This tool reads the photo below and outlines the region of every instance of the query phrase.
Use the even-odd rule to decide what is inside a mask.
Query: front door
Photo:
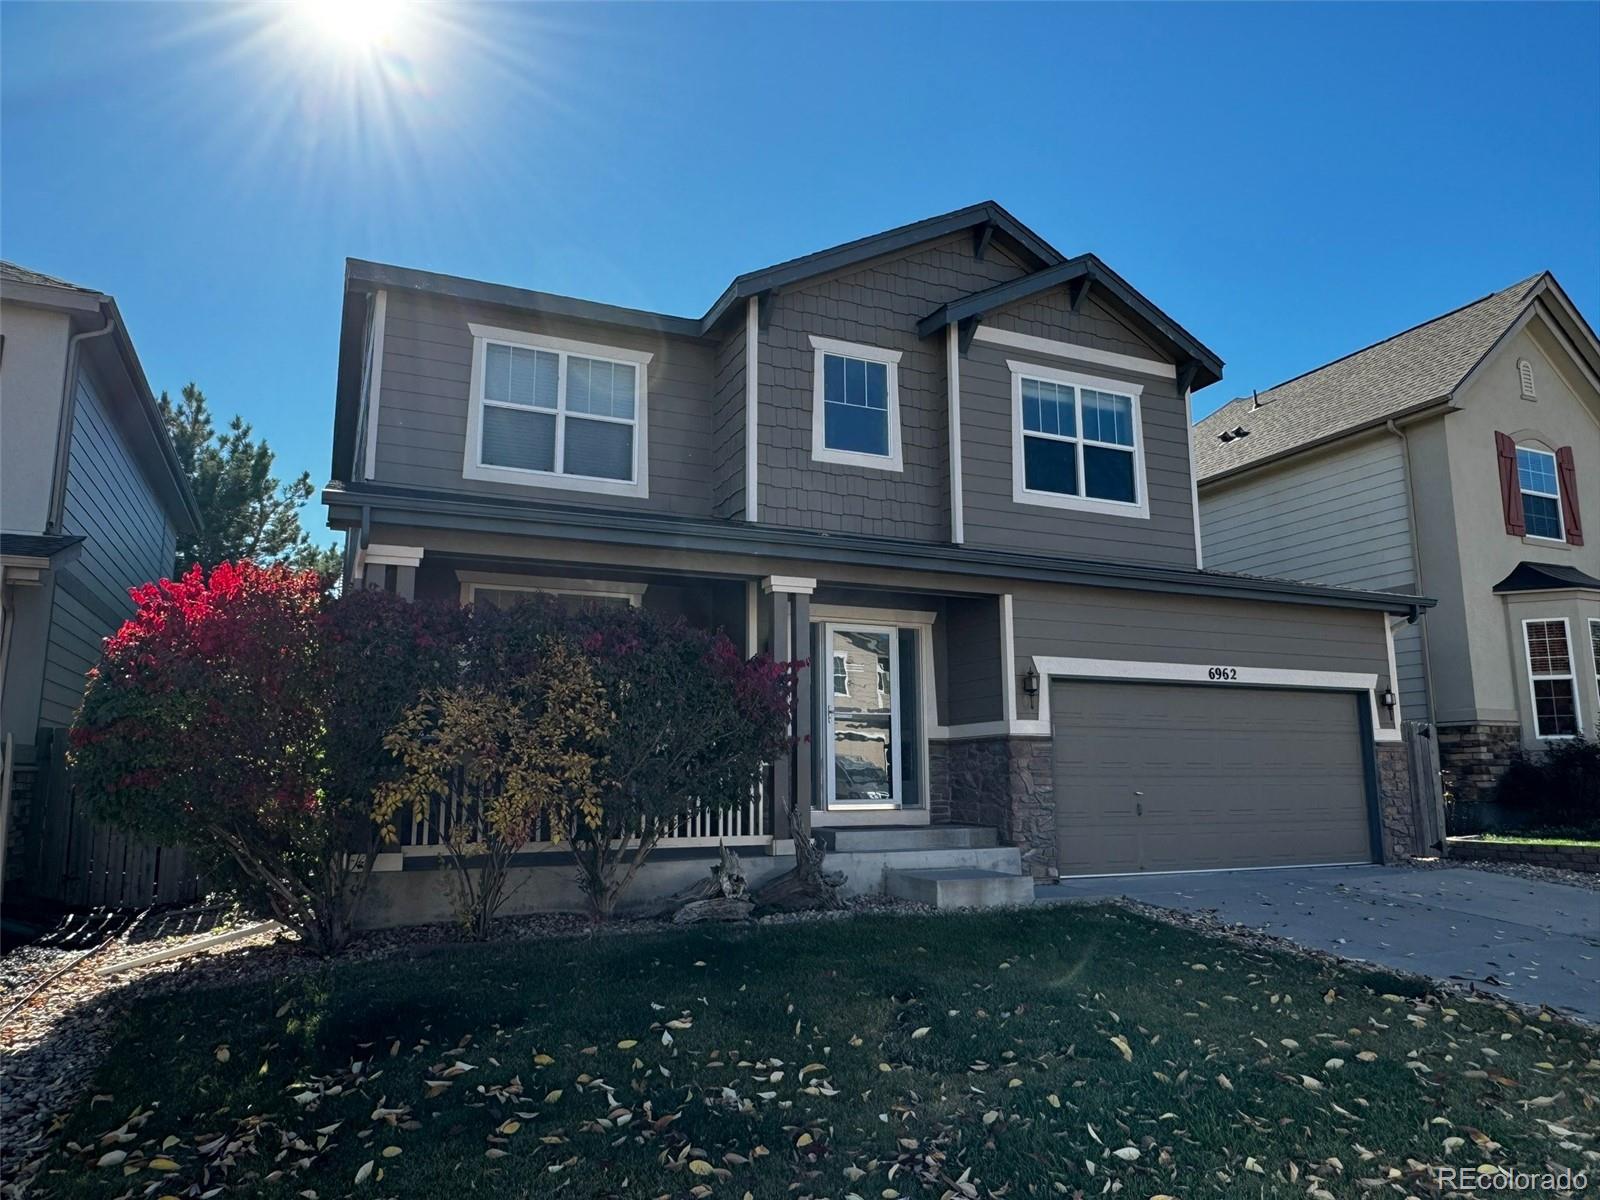
[[[824,627],[823,644],[826,650],[824,770],[827,809],[834,810],[899,808],[902,804],[906,773],[900,760],[901,704],[897,629],[892,627],[829,624]]]

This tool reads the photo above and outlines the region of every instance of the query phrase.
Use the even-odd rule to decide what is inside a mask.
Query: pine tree
[[[160,410],[201,515],[203,529],[179,539],[174,575],[179,575],[196,563],[208,569],[222,562],[245,559],[260,563],[282,562],[299,569],[317,570],[329,584],[339,573],[342,559],[337,548],[315,545],[300,524],[298,510],[315,493],[308,471],[286,484],[272,473],[276,455],[265,440],[254,439],[252,427],[236,415],[223,432],[217,432],[205,396],[192,381],[182,389],[181,400],[174,404],[164,391],[159,400]]]

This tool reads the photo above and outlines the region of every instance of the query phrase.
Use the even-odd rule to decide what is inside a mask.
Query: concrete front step
[[[821,828],[815,831],[830,852],[848,853],[856,852],[964,849],[992,848],[998,845],[998,835],[992,827],[960,825],[926,825],[922,826],[870,826]]]
[[[932,905],[937,908],[988,908],[1033,903],[1034,885],[1031,876],[972,868],[937,868],[913,870],[889,870],[886,874],[886,890],[889,895]]]
[[[980,847],[967,849],[941,849],[828,853],[825,860],[825,870],[842,872],[845,877],[844,890],[847,894],[884,893],[887,873],[894,870],[973,869],[1016,875],[1022,872],[1020,851],[1015,847]]]

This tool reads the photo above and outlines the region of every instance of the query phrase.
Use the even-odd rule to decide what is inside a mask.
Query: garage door
[[[1372,861],[1372,849],[1357,698],[1349,693],[1089,681],[1060,681],[1051,691],[1058,860],[1062,874],[1093,874]]]

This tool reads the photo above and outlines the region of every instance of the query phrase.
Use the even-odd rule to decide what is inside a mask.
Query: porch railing
[[[659,841],[657,846],[686,848],[699,847],[766,845],[771,839],[769,811],[764,783],[757,784],[746,804],[724,811],[695,807],[678,819]],[[400,853],[407,856],[427,856],[440,852],[455,827],[480,818],[467,806],[434,800],[424,818],[419,820],[407,811],[396,816]],[[560,844],[552,838],[548,818],[541,818],[532,839],[521,848],[524,853],[556,849]],[[481,840],[481,834],[470,839]]]

